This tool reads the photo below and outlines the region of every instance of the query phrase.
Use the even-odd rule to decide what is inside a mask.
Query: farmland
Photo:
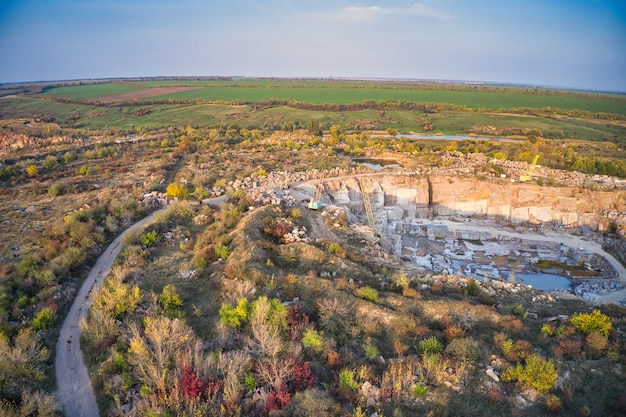
[[[401,133],[418,132],[459,135],[477,134],[489,136],[525,135],[532,130],[547,138],[621,142],[626,141],[626,97],[620,95],[501,86],[370,81],[241,79],[193,80],[181,79],[167,80],[153,80],[112,81],[95,84],[48,86],[38,91],[0,99],[0,116],[4,119],[33,118],[56,123],[67,129],[116,129],[127,131],[134,129],[157,128],[174,125],[213,126],[228,124],[270,132],[282,128],[285,123],[303,127],[311,120],[316,120],[325,131],[335,124],[353,132],[394,129]]]

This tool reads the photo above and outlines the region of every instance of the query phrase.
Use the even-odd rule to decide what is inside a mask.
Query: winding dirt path
[[[159,214],[165,211],[167,207],[155,212],[134,224],[127,229],[111,243],[99,258],[80,289],[62,326],[56,348],[56,356],[55,363],[57,383],[56,399],[65,415],[69,417],[98,417],[99,413],[96,400],[87,369],[84,363],[80,343],[80,330],[79,323],[82,318],[86,317],[91,301],[91,292],[99,287],[109,272],[122,247],[123,240],[129,232],[150,223]]]

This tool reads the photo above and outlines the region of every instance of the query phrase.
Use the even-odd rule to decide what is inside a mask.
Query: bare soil
[[[132,92],[92,98],[87,101],[91,102],[111,103],[135,100],[159,96],[197,89],[199,87],[156,87],[154,88],[148,88]]]

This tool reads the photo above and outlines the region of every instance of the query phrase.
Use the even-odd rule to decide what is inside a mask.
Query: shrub
[[[553,337],[555,334],[555,330],[556,330],[554,326],[546,323],[542,325],[541,331],[542,335],[546,336],[547,337]]]
[[[608,336],[612,327],[610,317],[600,312],[600,311],[596,309],[589,313],[574,313],[571,318],[570,321],[577,331],[585,335],[596,332],[608,338]]]
[[[214,248],[215,255],[219,258],[223,260],[227,259],[230,254],[230,252],[227,246],[221,244],[217,244]]]
[[[291,383],[293,391],[297,392],[306,390],[313,387],[316,383],[316,377],[312,372],[309,367],[309,362],[304,362],[296,365],[293,370],[292,381]]]
[[[522,305],[521,304],[518,304],[514,305],[509,305],[504,307],[503,311],[507,314],[511,314],[524,318],[526,318],[528,314],[528,310]]]
[[[449,342],[455,339],[465,337],[465,333],[464,329],[457,324],[449,324],[444,330],[444,337],[445,341]]]
[[[557,396],[552,394],[547,396],[544,402],[544,405],[547,411],[552,414],[558,414],[562,411],[563,405],[561,399]]]
[[[55,313],[48,307],[43,307],[37,314],[33,320],[33,327],[36,331],[52,327],[55,325],[56,319]]]
[[[364,287],[359,288],[355,291],[355,295],[358,297],[368,301],[375,302],[378,300],[378,291],[373,288],[368,286],[364,286]]]
[[[89,167],[85,165],[82,165],[80,168],[79,173],[82,175],[89,175]]]
[[[36,164],[31,164],[26,167],[26,172],[29,177],[33,177],[37,176],[38,172],[38,169]]]
[[[445,353],[451,355],[460,361],[472,361],[470,362],[478,361],[481,355],[481,348],[479,342],[470,337],[465,338],[457,338],[451,341],[445,349]]]
[[[183,184],[176,183],[172,183],[167,186],[166,190],[166,194],[167,196],[181,199],[184,199],[188,197],[190,193],[188,188]]]
[[[159,301],[161,304],[163,309],[170,318],[176,317],[180,314],[180,310],[183,304],[183,301],[180,296],[176,291],[173,285],[168,284],[163,288],[162,292],[159,296]]]
[[[228,327],[237,329],[241,328],[244,323],[248,320],[250,313],[251,308],[247,299],[245,298],[239,299],[236,307],[230,306],[232,305],[226,303],[222,304],[219,312],[220,318],[221,323]]]
[[[58,162],[57,158],[53,155],[48,155],[44,160],[43,165],[46,169],[50,170],[54,169],[58,166]]]
[[[340,415],[340,408],[328,392],[318,388],[313,388],[295,394],[288,409],[288,415],[294,417],[331,417]]]
[[[467,284],[464,290],[464,294],[471,296],[476,296],[478,295],[480,291],[480,287],[478,283],[475,279],[470,279]]]
[[[305,348],[311,349],[316,352],[321,352],[323,345],[323,341],[321,337],[316,330],[312,329],[307,329],[304,333],[302,338],[302,342]]]
[[[417,398],[422,398],[426,395],[428,388],[426,385],[422,385],[420,382],[413,387],[412,391],[413,395]]]
[[[328,246],[328,251],[332,254],[337,255],[341,253],[342,251],[342,246],[335,242],[331,242]]]
[[[439,342],[435,336],[431,336],[431,337],[424,339],[419,342],[419,347],[420,351],[426,354],[438,354],[443,352],[443,345]]]
[[[359,385],[355,378],[355,370],[344,369],[340,371],[338,380],[339,388],[350,391],[358,389]]]
[[[525,387],[533,388],[540,392],[548,392],[556,382],[558,374],[552,361],[546,360],[537,354],[531,354],[526,360],[524,364],[519,363],[514,367],[506,369],[502,374],[502,379],[506,381],[516,381],[520,384]]]
[[[602,334],[598,332],[593,331],[588,334],[585,340],[585,351],[587,355],[591,358],[600,358],[606,349],[607,347],[608,341],[607,337]]]
[[[373,360],[377,358],[380,354],[379,350],[376,346],[372,345],[369,345],[365,347],[365,355],[369,360]]]
[[[155,243],[156,243],[158,239],[158,235],[156,231],[150,231],[152,232],[148,232],[141,236],[141,240],[140,238],[142,244],[147,247],[151,246]]]
[[[401,272],[394,273],[392,276],[392,280],[395,286],[404,290],[405,290],[409,287],[410,283],[410,279],[408,276],[404,271],[399,271]]]
[[[48,194],[53,197],[59,196],[63,194],[64,194],[64,189],[62,185],[57,183],[52,185],[51,185],[49,189],[48,190]]]
[[[582,346],[581,342],[577,340],[567,339],[559,342],[559,343],[554,349],[555,356],[560,357],[571,360],[579,358],[581,354]]]

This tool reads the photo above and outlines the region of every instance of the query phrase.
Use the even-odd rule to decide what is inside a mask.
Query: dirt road
[[[56,348],[56,359],[55,363],[57,383],[56,399],[64,413],[68,417],[97,417],[99,414],[96,400],[87,369],[84,364],[83,358],[80,346],[80,330],[79,323],[82,317],[86,317],[91,301],[90,296],[92,290],[97,289],[108,274],[115,260],[121,251],[123,239],[132,230],[142,227],[150,222],[160,213],[164,212],[166,207],[150,215],[131,226],[110,244],[97,261],[81,288],[62,326]]]

